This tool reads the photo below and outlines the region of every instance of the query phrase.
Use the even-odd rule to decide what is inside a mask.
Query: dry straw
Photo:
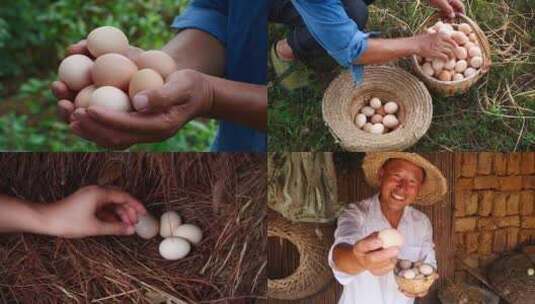
[[[423,71],[417,60],[416,55],[411,56],[411,62],[416,75],[433,91],[444,96],[452,96],[458,94],[466,93],[478,80],[490,70],[491,64],[491,58],[490,45],[484,33],[476,23],[465,15],[458,15],[453,20],[453,22],[458,23],[464,22],[470,25],[477,37],[482,52],[483,64],[475,75],[461,80],[448,82],[442,81],[430,76],[426,75]],[[419,29],[418,32],[425,32],[426,29],[436,23],[442,17],[437,13],[428,18]]]
[[[148,241],[135,237],[94,237],[76,240],[26,234],[3,235],[0,239],[0,303],[161,303],[203,303],[243,301],[265,294],[266,241],[265,214],[265,169],[261,155],[233,154],[145,154],[141,153],[37,154],[20,154],[2,153],[0,157],[0,192],[39,203],[51,202],[62,198],[84,185],[97,184],[118,187],[131,193],[143,202],[151,213],[158,215],[167,210],[177,210],[187,222],[199,225],[205,233],[205,239],[184,259],[177,261],[164,261],[158,254],[159,237]]]
[[[345,72],[331,82],[323,97],[322,111],[324,120],[334,138],[346,151],[381,151],[404,150],[415,144],[427,131],[431,123],[433,112],[432,99],[424,84],[411,74],[397,67],[383,66],[366,66],[364,73],[364,81],[361,85],[355,86],[349,72]],[[358,112],[372,97],[377,97],[383,101],[396,101],[400,107],[398,115],[402,127],[388,133],[380,135],[376,134],[371,134],[360,129],[355,124],[354,119]]]
[[[322,226],[305,223],[293,223],[273,212],[269,212],[268,237],[276,237],[287,240],[293,244],[297,249],[300,259],[297,269],[287,277],[279,279],[268,280],[268,297],[273,299],[294,300],[308,297],[318,292],[327,286],[333,279],[332,272],[327,263],[327,258],[328,252],[333,240],[332,238],[333,232],[329,226]]]

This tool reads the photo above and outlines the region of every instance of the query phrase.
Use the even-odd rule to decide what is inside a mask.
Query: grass
[[[475,20],[486,34],[491,45],[493,65],[489,74],[484,77],[465,94],[453,97],[442,97],[432,93],[434,109],[433,122],[426,135],[410,150],[423,152],[440,150],[507,151],[526,151],[535,149],[535,9],[529,4],[529,0],[512,1],[494,0],[466,0],[465,2],[468,16]],[[271,86],[269,92],[269,151],[332,151],[341,150],[326,128],[321,115],[321,102],[324,91],[332,77],[316,73],[308,87],[290,92],[279,85],[279,81],[270,65]],[[426,17],[434,12],[424,1],[377,0],[370,8],[370,16],[368,27],[370,31],[383,31],[386,37],[395,37],[400,35],[395,33],[413,34]],[[286,28],[274,24],[270,29],[270,39],[272,43],[285,36]],[[406,62],[402,61],[400,66],[406,66]]]

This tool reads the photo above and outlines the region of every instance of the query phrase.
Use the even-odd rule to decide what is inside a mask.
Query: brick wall
[[[491,262],[501,253],[514,248],[521,243],[535,243],[535,153],[457,153],[455,159],[456,184],[455,191],[455,227],[457,252],[463,256],[466,263],[477,268],[483,268]],[[456,277],[463,277],[467,274],[456,271]]]

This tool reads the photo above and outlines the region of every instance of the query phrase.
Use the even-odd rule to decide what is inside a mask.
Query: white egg
[[[380,99],[376,97],[373,97],[370,101],[370,105],[373,109],[377,109],[381,107],[382,104]]]
[[[531,268],[528,268],[527,272],[528,276],[532,276],[535,275],[535,269]]]
[[[159,252],[162,257],[168,260],[177,260],[183,258],[188,255],[191,249],[190,243],[186,240],[182,238],[178,237],[170,237],[164,239],[159,246]]]
[[[464,75],[460,73],[455,73],[452,80],[455,81],[463,80],[464,79]]]
[[[367,120],[366,116],[364,114],[360,113],[356,115],[355,119],[355,123],[357,126],[357,127],[361,128],[366,124]]]
[[[444,66],[444,69],[449,70],[453,70],[455,66],[456,62],[456,60],[455,59],[452,59],[448,60]]]
[[[466,48],[461,46],[459,46],[454,49],[454,52],[457,59],[462,60],[466,59],[468,55],[468,52]]]
[[[70,89],[74,91],[78,91],[92,84],[91,75],[91,71],[93,67],[94,63],[89,57],[83,55],[75,54],[77,55],[72,55],[64,59],[61,63],[58,70],[59,79],[67,85]]]
[[[370,132],[370,130],[372,126],[373,125],[369,122],[365,123],[363,127],[362,126],[363,131]]]
[[[372,107],[368,106],[363,106],[365,107],[362,107],[361,111],[365,116],[370,117],[374,115],[375,111]]]
[[[472,42],[469,42],[465,44],[464,47],[467,51],[467,55],[468,54],[468,50],[472,48],[473,47],[477,47],[477,45],[476,44]]]
[[[378,123],[374,124],[370,127],[369,132],[373,134],[383,134],[383,133],[385,129],[383,124],[381,123]]]
[[[91,85],[87,87],[86,87],[79,92],[76,97],[74,103],[76,108],[85,108],[89,107],[90,101],[92,95],[96,89],[96,86],[92,85]]]
[[[464,72],[464,74],[465,78],[468,78],[476,74],[477,72],[478,71],[471,67],[467,68]]]
[[[409,269],[412,267],[412,262],[408,260],[400,260],[399,263],[400,268],[404,270]]]
[[[175,229],[182,224],[182,221],[180,217],[177,212],[172,211],[168,211],[163,214],[162,215],[160,221],[160,236],[164,238],[172,236]]]
[[[459,45],[463,45],[467,43],[469,40],[469,39],[466,35],[466,34],[460,31],[453,31],[451,35],[452,39],[454,39]]]
[[[455,72],[459,73],[463,73],[466,69],[468,64],[467,64],[466,60],[458,60],[455,66]]]
[[[419,272],[426,276],[432,274],[434,271],[433,267],[431,265],[427,264],[424,264],[419,267],[418,268]]]
[[[139,217],[138,221],[135,225],[135,231],[137,235],[144,239],[148,239],[152,238],[158,234],[159,228],[159,224],[156,219],[152,216],[147,214],[148,215],[143,215]]]
[[[399,108],[398,104],[396,102],[392,101],[389,101],[391,102],[387,102],[384,106],[384,109],[387,114],[393,114],[397,112]]]
[[[446,62],[440,59],[435,58],[434,60],[433,58],[432,65],[433,69],[437,75],[439,73],[443,70],[445,63]]]
[[[383,244],[383,248],[387,248],[395,246],[400,247],[402,246],[403,242],[403,237],[396,229],[390,228],[391,229],[386,229],[379,232],[377,237],[381,240]]]
[[[132,109],[128,95],[121,90],[115,87],[109,86],[104,86],[95,90],[91,96],[89,103],[90,106],[97,106],[104,107],[113,111],[128,112],[132,110]]]
[[[425,75],[429,76],[433,76],[435,72],[430,62],[427,62],[422,65],[422,69]]]
[[[438,31],[438,33],[448,36],[448,37],[452,35],[454,31],[453,27],[451,25],[447,24],[443,24]]]
[[[383,116],[378,114],[374,114],[371,118],[371,123],[375,124],[377,123],[381,123],[383,120]]]
[[[473,68],[478,68],[482,66],[483,61],[482,57],[477,56],[470,58],[470,66],[475,67]]]
[[[468,49],[469,56],[472,57],[478,56],[480,57],[482,56],[481,49],[479,47],[475,46]]]
[[[183,238],[195,245],[199,244],[202,239],[203,234],[201,229],[197,226],[192,224],[183,224],[176,228],[173,232],[173,236]]]
[[[415,271],[411,269],[407,269],[409,270],[405,270],[402,275],[403,278],[408,279],[410,280],[415,279],[416,275]]]
[[[395,128],[399,123],[399,122],[396,116],[392,114],[389,114],[384,117],[382,122],[385,127],[390,128]]]

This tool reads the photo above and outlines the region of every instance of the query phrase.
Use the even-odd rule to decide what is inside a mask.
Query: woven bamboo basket
[[[456,16],[453,21],[457,23],[463,22],[469,24],[472,28],[477,37],[482,52],[483,64],[476,74],[468,78],[456,81],[445,82],[429,76],[425,74],[417,61],[416,55],[411,56],[411,63],[416,74],[432,91],[444,96],[450,96],[465,93],[485,74],[490,70],[491,64],[491,58],[490,45],[486,36],[479,26],[472,20],[466,16],[461,14]],[[430,26],[440,20],[440,14],[437,13],[429,17],[418,30],[419,34],[423,32]]]
[[[328,252],[333,241],[332,237],[333,233],[332,229],[326,228],[322,229],[318,225],[302,223],[293,223],[285,219],[280,215],[270,212],[268,219],[268,237],[277,237],[285,239],[292,243],[296,247],[300,257],[299,265],[295,271],[290,275],[284,278],[278,279],[268,279],[268,297],[273,299],[290,300],[302,299],[313,295],[325,288],[333,279],[332,272],[327,263]],[[316,229],[320,229],[321,235],[316,234]]]
[[[322,105],[323,118],[330,132],[343,149],[350,151],[364,152],[373,151],[395,151],[404,150],[415,144],[426,132],[431,124],[433,109],[431,97],[425,85],[414,76],[400,68],[388,66],[367,66],[364,70],[364,80],[361,85],[355,86],[349,72],[345,72],[332,81],[324,95]],[[388,101],[396,101],[399,105],[398,117],[401,127],[388,133],[379,135],[366,132],[358,128],[354,123],[355,117],[360,109],[372,96]]]
[[[401,277],[396,274],[394,274],[396,282],[400,288],[405,291],[409,292],[413,294],[418,294],[428,291],[431,286],[435,280],[437,274],[435,272],[433,275],[427,276],[421,279],[412,279],[412,280]]]
[[[533,299],[535,299],[535,275],[530,275],[528,272],[529,269],[535,269],[535,255],[531,254],[531,255],[520,253],[514,253],[503,256],[492,264],[488,273],[488,277],[491,283],[508,302],[514,304],[524,304],[533,303]]]

